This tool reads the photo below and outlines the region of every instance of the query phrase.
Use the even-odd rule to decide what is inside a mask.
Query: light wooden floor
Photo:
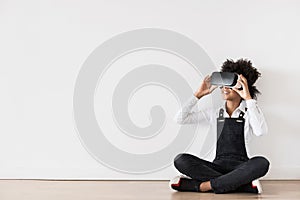
[[[179,192],[175,192],[168,188],[168,181],[51,181],[29,180],[0,180],[0,200],[11,200],[15,199],[22,200],[55,200],[75,200],[79,199],[88,200],[104,200],[108,199],[135,200],[146,200],[150,199],[159,200],[181,200],[185,199],[192,200],[209,200],[220,199],[224,200],[229,199],[241,199],[245,200],[262,199],[282,199],[286,200],[293,199],[300,199],[300,181],[262,181],[264,193],[260,195],[250,194],[224,194],[202,193]]]

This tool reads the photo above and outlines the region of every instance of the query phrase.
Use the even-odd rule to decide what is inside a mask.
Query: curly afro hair
[[[254,67],[252,65],[251,61],[250,61],[246,59],[240,59],[235,62],[233,60],[229,59],[227,59],[223,64],[221,68],[221,72],[234,72],[238,74],[241,74],[247,79],[249,91],[252,98],[257,99],[257,94],[261,94],[254,84],[256,81],[261,75],[261,73]]]

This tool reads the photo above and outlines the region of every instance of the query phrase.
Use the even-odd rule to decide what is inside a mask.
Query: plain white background
[[[271,179],[300,179],[299,132],[300,128],[299,119],[300,107],[298,103],[300,96],[299,88],[300,16],[300,2],[287,0],[221,1],[201,1],[153,0],[149,1],[129,0],[89,1],[43,0],[15,1],[0,0],[0,131],[0,178],[39,178],[62,179],[167,179],[177,173],[172,166],[156,173],[140,175],[125,174],[110,170],[93,159],[82,146],[75,130],[73,119],[72,100],[75,81],[82,64],[91,52],[103,42],[117,34],[135,29],[148,27],[173,30],[187,36],[202,46],[218,68],[228,58],[249,58],[262,73],[262,77],[256,84],[263,94],[259,98],[259,104],[264,112],[269,126],[269,135],[254,140],[252,144],[253,155],[260,154],[265,155],[271,162],[271,169],[266,178]],[[168,119],[172,118],[179,107],[173,101],[167,109]],[[193,76],[190,83],[196,90],[201,80]],[[197,145],[201,140],[200,136],[193,144],[189,151],[197,153]],[[147,116],[143,116],[140,123],[148,124]],[[166,145],[168,141],[164,136],[160,145]],[[123,147],[130,151],[131,144],[126,143]],[[157,150],[145,148],[146,152]],[[160,60],[166,63],[173,61]]]

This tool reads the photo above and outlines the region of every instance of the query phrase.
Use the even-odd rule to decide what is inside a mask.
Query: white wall
[[[259,103],[263,110],[269,126],[269,135],[255,140],[252,145],[255,154],[264,154],[271,160],[271,169],[266,178],[275,179],[300,179],[300,157],[298,144],[300,140],[299,107],[298,101],[300,96],[298,80],[300,71],[299,65],[300,39],[300,1],[264,1],[260,0],[248,1],[198,1],[157,0],[145,1],[131,0],[89,1],[43,0],[16,1],[1,0],[0,5],[0,116],[0,178],[109,179],[166,179],[177,173],[172,166],[156,172],[140,175],[117,172],[99,164],[83,147],[76,132],[73,117],[73,94],[76,78],[82,65],[93,50],[103,42],[120,33],[145,27],[167,29],[175,31],[189,37],[203,47],[217,67],[227,58],[250,58],[262,73],[262,78],[257,83],[263,95],[259,97]],[[166,108],[168,124],[178,108],[175,101],[170,99],[170,106],[162,101]],[[197,148],[202,141],[199,135],[188,151],[196,153],[200,151]],[[196,91],[201,77],[193,77],[189,82]],[[154,144],[168,145],[168,136],[160,141],[150,141]],[[148,116],[139,115],[140,123],[149,124]],[[139,149],[129,149],[132,144],[126,143],[122,148],[138,153]],[[162,63],[172,62],[178,70],[181,64],[161,59]],[[137,108],[131,108],[136,110],[143,109],[143,104],[139,103]],[[148,146],[144,151],[156,151]],[[173,98],[162,92],[165,98]],[[108,118],[112,113],[106,113]]]

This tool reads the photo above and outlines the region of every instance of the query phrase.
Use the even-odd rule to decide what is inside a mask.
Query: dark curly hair
[[[241,74],[247,79],[249,91],[252,98],[257,99],[257,94],[261,94],[254,84],[256,81],[261,75],[261,73],[254,67],[252,65],[251,61],[246,59],[240,59],[235,62],[233,60],[229,59],[227,59],[223,64],[221,68],[221,72],[234,72],[238,74]]]

